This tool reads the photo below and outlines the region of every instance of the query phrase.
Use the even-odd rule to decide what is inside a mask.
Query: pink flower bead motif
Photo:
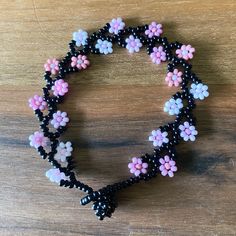
[[[169,87],[175,86],[175,87],[179,86],[179,85],[182,81],[182,75],[183,73],[177,69],[173,69],[175,70],[172,72],[168,72],[166,77],[165,80]]]
[[[59,69],[59,61],[55,59],[48,59],[46,63],[44,65],[45,71],[48,71],[52,73],[50,74],[56,75],[58,73]]]
[[[72,67],[76,67],[80,70],[85,69],[90,65],[89,59],[88,61],[87,56],[83,55],[78,55],[77,57],[73,56],[71,59],[71,65]]]
[[[63,80],[64,79],[60,79],[55,81],[53,87],[52,85],[53,94],[56,96],[64,96],[68,91],[68,83]]]
[[[160,158],[159,161],[161,165],[160,164],[159,170],[160,170],[162,175],[164,176],[169,175],[167,176],[172,177],[174,176],[174,172],[176,172],[177,171],[176,162],[171,159],[170,158],[167,154],[166,156],[163,157],[165,158]]]
[[[142,174],[146,174],[147,172],[148,164],[144,162],[143,162],[141,158],[133,157],[132,160],[132,162],[128,164],[128,168],[130,169],[130,173],[134,174],[135,176],[139,176],[142,172]]]
[[[42,99],[44,98],[38,95],[35,95],[28,100],[29,104],[29,108],[30,107],[34,110],[40,109],[38,110],[45,111],[43,110],[47,109],[47,102]]]
[[[155,47],[154,46],[153,51],[150,55],[151,58],[153,63],[155,64],[159,64],[163,61],[166,61],[166,54],[163,50],[163,47],[161,46],[157,47],[159,48]]]
[[[194,48],[190,45],[182,45],[181,48],[176,50],[176,55],[177,53],[178,58],[182,58],[186,60],[192,59],[193,57],[193,53],[195,52],[195,48]]]
[[[61,126],[66,126],[66,125],[69,121],[69,117],[68,119],[67,114],[66,112],[61,112],[59,109],[57,112],[53,114],[53,120],[52,118],[51,123],[55,129],[57,129]]]
[[[154,36],[160,36],[163,32],[162,28],[162,24],[159,24],[155,22],[152,22],[148,27],[148,28],[145,32],[146,35],[150,38],[152,38]]]
[[[49,141],[49,139],[48,138],[44,136],[43,132],[39,131],[35,131],[37,132],[33,132],[35,133],[29,136],[30,146],[31,146],[37,149],[38,147],[43,146],[41,147],[46,147]]]

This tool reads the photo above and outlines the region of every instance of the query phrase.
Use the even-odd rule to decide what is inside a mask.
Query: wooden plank
[[[67,1],[38,0],[12,1],[2,0],[0,6],[0,35],[1,45],[0,82],[1,86],[0,99],[0,235],[70,235],[110,235],[152,236],[157,235],[236,235],[236,201],[235,174],[236,124],[235,41],[235,19],[236,6],[235,1],[174,1],[134,0],[108,1],[101,0]],[[111,219],[106,219],[102,222],[98,221],[89,206],[80,206],[79,201],[83,194],[77,190],[61,188],[49,182],[44,173],[49,167],[28,144],[28,136],[38,128],[38,124],[27,104],[27,99],[35,93],[41,93],[43,69],[42,65],[48,57],[61,58],[68,50],[67,45],[71,37],[72,32],[80,28],[86,29],[90,32],[102,26],[115,16],[122,16],[129,26],[148,23],[154,20],[163,23],[165,35],[170,39],[192,44],[196,48],[193,69],[205,83],[209,84],[210,96],[206,101],[198,102],[195,114],[198,120],[199,137],[195,143],[179,145],[177,150],[179,155],[178,172],[173,179],[158,177],[146,183],[142,183],[118,194],[119,206]],[[166,64],[159,66],[153,65],[143,49],[139,54],[128,55],[126,50],[115,48],[115,53],[106,57],[100,56],[91,56],[91,68],[85,72],[68,77],[70,92],[61,108],[68,112],[71,121],[63,139],[73,141],[75,148],[74,156],[78,165],[77,171],[80,179],[97,189],[103,186],[128,177],[127,164],[131,157],[152,151],[152,146],[147,140],[150,131],[171,120],[163,111],[163,104],[176,90],[165,85]]]

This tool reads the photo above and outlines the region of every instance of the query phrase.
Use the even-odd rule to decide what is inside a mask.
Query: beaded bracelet
[[[114,196],[117,192],[143,180],[147,181],[161,173],[162,176],[166,176],[173,177],[175,172],[177,171],[175,146],[182,140],[187,141],[194,141],[195,137],[198,133],[195,128],[196,124],[196,120],[191,111],[195,108],[195,100],[198,99],[202,100],[209,95],[208,90],[208,86],[203,84],[199,78],[191,71],[192,66],[188,61],[193,58],[195,50],[191,45],[184,45],[178,42],[169,43],[166,37],[159,36],[163,33],[162,25],[152,21],[151,25],[146,25],[135,27],[126,27],[121,18],[116,18],[102,28],[90,35],[85,31],[81,29],[73,33],[73,39],[69,44],[70,50],[62,60],[48,59],[44,66],[45,70],[44,78],[47,84],[43,89],[43,96],[35,95],[29,99],[29,105],[34,111],[40,123],[40,127],[41,131],[37,131],[33,134],[29,136],[30,145],[36,148],[43,159],[48,159],[53,168],[46,172],[46,176],[53,182],[65,187],[73,188],[77,188],[88,194],[84,197],[80,201],[83,206],[93,201],[93,208],[97,217],[101,220],[105,217],[110,217],[117,206],[117,202]],[[81,182],[77,179],[73,170],[74,166],[74,162],[71,155],[73,150],[71,142],[60,142],[59,139],[62,133],[66,130],[66,126],[69,121],[68,114],[57,109],[57,104],[62,103],[64,96],[68,91],[68,83],[64,81],[65,76],[73,72],[80,72],[89,66],[90,62],[87,56],[89,54],[109,54],[113,52],[113,45],[116,43],[122,47],[127,49],[129,53],[139,52],[141,47],[146,46],[148,55],[150,55],[151,61],[157,65],[168,60],[167,69],[167,74],[165,80],[168,86],[180,87],[181,91],[175,93],[164,105],[164,111],[170,115],[175,116],[175,120],[152,131],[148,139],[154,145],[154,152],[151,154],[145,154],[138,157],[133,157],[128,165],[129,171],[133,176],[128,179],[104,187],[96,191],[91,187]],[[54,127],[54,131],[49,130],[49,123]]]

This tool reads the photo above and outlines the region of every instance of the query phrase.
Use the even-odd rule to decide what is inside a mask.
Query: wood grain
[[[67,1],[39,0],[12,1],[2,0],[0,4],[0,63],[1,77],[0,108],[0,235],[45,235],[77,235],[130,235],[134,236],[173,235],[236,235],[236,190],[235,186],[236,112],[235,52],[236,44],[236,2],[227,0],[178,1],[131,0],[111,1],[99,0]],[[199,137],[194,144],[182,144],[177,148],[180,159],[178,173],[174,179],[160,177],[133,187],[119,194],[119,206],[111,219],[107,219],[102,222],[98,221],[89,206],[80,206],[79,199],[84,195],[76,190],[70,190],[56,186],[49,182],[44,175],[49,166],[47,162],[41,160],[38,155],[28,144],[28,136],[38,128],[38,124],[27,104],[27,99],[35,93],[41,93],[43,71],[42,65],[48,57],[61,58],[67,51],[67,45],[71,37],[71,33],[79,28],[87,29],[91,32],[101,27],[115,16],[121,16],[130,25],[138,25],[156,20],[163,23],[165,34],[169,39],[192,44],[197,50],[193,63],[193,69],[209,87],[211,96],[203,102],[199,102],[195,114],[198,120]],[[151,63],[144,50],[134,55],[127,55],[126,49],[115,49],[115,53],[106,57],[91,55],[92,67],[84,73],[68,77],[71,91],[63,106],[63,110],[67,111],[71,120],[68,130],[63,139],[74,141],[79,178],[96,188],[128,177],[127,163],[132,156],[151,151],[152,147],[146,140],[150,130],[172,119],[162,112],[163,103],[176,91],[164,85],[165,66],[156,66]]]

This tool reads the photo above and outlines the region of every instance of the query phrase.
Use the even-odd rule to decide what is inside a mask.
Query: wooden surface
[[[51,1],[45,0],[20,0],[16,1],[0,0],[0,68],[1,72],[0,115],[0,235],[49,235],[53,236],[102,235],[130,235],[134,236],[173,235],[236,235],[236,190],[235,186],[236,140],[236,84],[235,80],[236,26],[236,1],[190,1],[124,0],[120,1],[96,0]],[[119,194],[119,205],[112,218],[101,222],[97,220],[89,206],[80,206],[79,199],[84,195],[77,190],[69,190],[50,183],[44,174],[49,168],[49,164],[41,159],[33,148],[28,146],[28,136],[38,128],[38,123],[27,105],[27,99],[35,93],[41,93],[43,71],[42,66],[48,57],[61,58],[67,51],[67,44],[71,38],[72,32],[80,28],[92,31],[99,28],[115,16],[121,16],[130,25],[148,23],[154,20],[163,23],[165,35],[171,40],[176,40],[193,45],[197,49],[193,63],[193,69],[209,87],[211,96],[207,100],[198,103],[196,114],[198,121],[197,127],[199,135],[195,143],[183,143],[177,148],[180,158],[179,171],[173,179],[160,177],[133,187]],[[127,163],[132,156],[151,151],[153,146],[147,140],[150,131],[172,119],[162,112],[163,103],[177,90],[168,88],[164,83],[164,79],[166,67],[153,65],[143,49],[139,54],[130,55],[123,49],[114,48],[115,53],[106,57],[100,56],[90,56],[92,66],[86,72],[68,77],[71,90],[62,109],[68,112],[71,122],[63,140],[73,140],[80,179],[97,189],[105,185],[128,177]]]

